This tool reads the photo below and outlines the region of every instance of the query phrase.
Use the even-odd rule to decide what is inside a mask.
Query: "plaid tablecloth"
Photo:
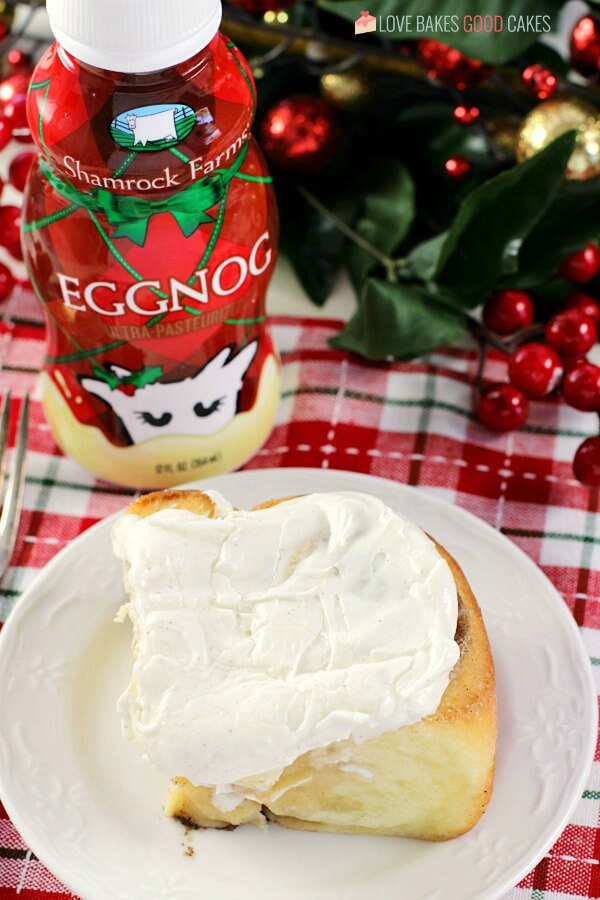
[[[594,416],[579,414],[553,399],[534,404],[528,424],[521,432],[495,437],[477,424],[472,413],[472,385],[476,362],[473,352],[451,349],[410,364],[369,365],[331,349],[326,341],[341,324],[330,320],[276,318],[275,332],[283,357],[283,399],[275,428],[268,442],[247,467],[305,466],[366,472],[421,487],[472,512],[510,537],[540,566],[557,587],[579,625],[595,672],[600,674],[600,544],[599,491],[587,489],[574,480],[570,464],[578,443],[595,429]],[[63,457],[52,440],[35,393],[36,374],[44,359],[44,333],[35,301],[22,296],[13,300],[0,329],[0,394],[10,387],[17,397],[28,389],[34,392],[24,512],[12,565],[0,591],[0,621],[4,621],[23,590],[54,554],[92,524],[128,504],[128,493],[96,480],[74,462]],[[558,900],[562,898],[600,898],[600,756],[598,752],[589,781],[567,829],[537,868],[506,896],[506,900]],[[32,854],[0,806],[0,897],[59,898],[72,896]],[[504,377],[505,362],[492,356],[486,375]]]

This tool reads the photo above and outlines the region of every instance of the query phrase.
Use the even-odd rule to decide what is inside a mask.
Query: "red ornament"
[[[588,294],[580,292],[575,292],[567,297],[565,304],[565,309],[577,309],[584,314],[588,316],[598,323],[600,320],[600,305],[594,297]]]
[[[585,15],[577,22],[572,31],[570,45],[572,65],[577,71],[586,76],[596,75],[600,70],[600,21],[591,15]]]
[[[10,73],[15,74],[20,72],[27,73],[31,73],[33,69],[33,65],[31,57],[21,49],[13,48],[8,53],[6,57]]]
[[[9,181],[17,190],[23,192],[26,184],[28,174],[37,154],[33,152],[24,152],[13,158],[9,168]]]
[[[486,326],[497,334],[503,336],[511,335],[519,329],[527,327],[533,323],[535,314],[534,305],[529,295],[525,291],[508,289],[492,294],[485,304],[483,311],[483,320]]]
[[[583,483],[590,486],[600,486],[600,436],[587,438],[579,447],[575,455],[573,466],[574,473],[577,479]]]
[[[0,263],[0,302],[5,301],[11,294],[15,286],[15,279],[10,269],[4,264]]]
[[[1,111],[0,114],[0,150],[4,149],[10,141],[12,136],[12,128],[10,124],[6,119]]]
[[[0,246],[5,247],[10,254],[15,258],[19,260],[23,260],[23,254],[21,246],[20,228],[21,222],[21,208],[14,206],[8,205],[0,207]]]
[[[540,343],[529,343],[521,346],[511,357],[509,361],[509,376],[512,384],[524,393],[528,399],[540,399],[551,393],[559,384],[563,374],[563,367],[559,356],[551,347]]]
[[[444,165],[444,168],[448,176],[454,178],[462,178],[471,171],[471,164],[466,158],[459,156],[448,158]]]
[[[462,125],[467,126],[472,124],[478,120],[480,116],[480,110],[477,106],[468,107],[463,105],[459,105],[454,109],[453,114],[454,117],[457,122]]]
[[[552,72],[540,64],[534,64],[525,68],[522,73],[522,80],[527,87],[538,99],[543,100],[550,98],[555,93],[558,88],[558,79]]]
[[[480,422],[493,431],[503,432],[517,429],[525,422],[528,412],[528,402],[524,394],[512,385],[499,383],[490,385],[483,389],[477,405],[476,412]]]
[[[0,18],[0,40],[3,40],[8,34],[10,29],[8,23],[4,20]]]
[[[4,117],[9,123],[12,129],[12,136],[16,141],[29,143],[32,139],[27,117],[27,96],[24,94],[19,94],[5,104],[3,109]]]
[[[597,330],[595,321],[577,310],[571,309],[558,314],[551,318],[545,329],[546,340],[559,354],[574,357],[587,353],[595,343],[597,339]]]
[[[285,171],[303,174],[315,174],[320,172],[332,162],[336,155],[339,145],[341,133],[330,105],[322,99],[310,96],[299,95],[279,102],[269,109],[260,126],[261,143],[267,156],[272,163]]]
[[[578,410],[586,412],[600,412],[600,368],[586,361],[582,362],[570,370],[565,376],[562,389],[563,398],[568,405]]]
[[[28,74],[22,73],[17,73],[0,82],[0,106],[4,107],[5,104],[12,100],[17,96],[22,95],[27,95],[30,79]]]
[[[431,39],[425,39],[417,42],[417,53],[420,60],[428,72],[429,76],[461,90],[481,82],[488,76],[492,69],[481,61],[466,56],[459,51],[441,42]]]
[[[590,280],[597,274],[600,269],[600,251],[594,242],[589,242],[586,247],[569,255],[564,259],[559,268],[560,274],[567,280],[574,283],[584,283]]]

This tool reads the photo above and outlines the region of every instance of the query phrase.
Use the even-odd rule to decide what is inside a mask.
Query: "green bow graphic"
[[[144,246],[150,220],[156,214],[168,212],[175,218],[184,236],[188,238],[198,229],[201,224],[214,221],[207,211],[221,201],[228,184],[241,168],[249,147],[246,141],[230,168],[216,171],[166,199],[153,201],[135,197],[123,196],[101,188],[85,194],[58,176],[44,160],[40,163],[46,178],[58,193],[71,203],[86,209],[104,214],[110,225],[116,227],[114,238],[128,238],[139,246]]]

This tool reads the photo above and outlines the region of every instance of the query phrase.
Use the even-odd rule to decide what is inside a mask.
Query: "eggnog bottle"
[[[56,42],[37,65],[29,91],[28,118],[41,155],[29,178],[24,207],[24,247],[31,280],[46,312],[50,347],[43,380],[43,405],[54,435],[61,448],[102,478],[137,488],[164,487],[238,467],[259,448],[270,432],[279,400],[279,363],[265,318],[265,295],[275,264],[278,225],[271,179],[250,130],[255,110],[255,85],[246,62],[234,45],[218,32],[221,0],[46,0]]]

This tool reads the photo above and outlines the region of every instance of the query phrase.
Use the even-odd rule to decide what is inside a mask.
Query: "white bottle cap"
[[[207,46],[219,29],[222,14],[221,0],[47,0],[47,8],[54,37],[72,56],[85,63],[107,70],[126,73],[144,73],[170,67],[191,58]]]

